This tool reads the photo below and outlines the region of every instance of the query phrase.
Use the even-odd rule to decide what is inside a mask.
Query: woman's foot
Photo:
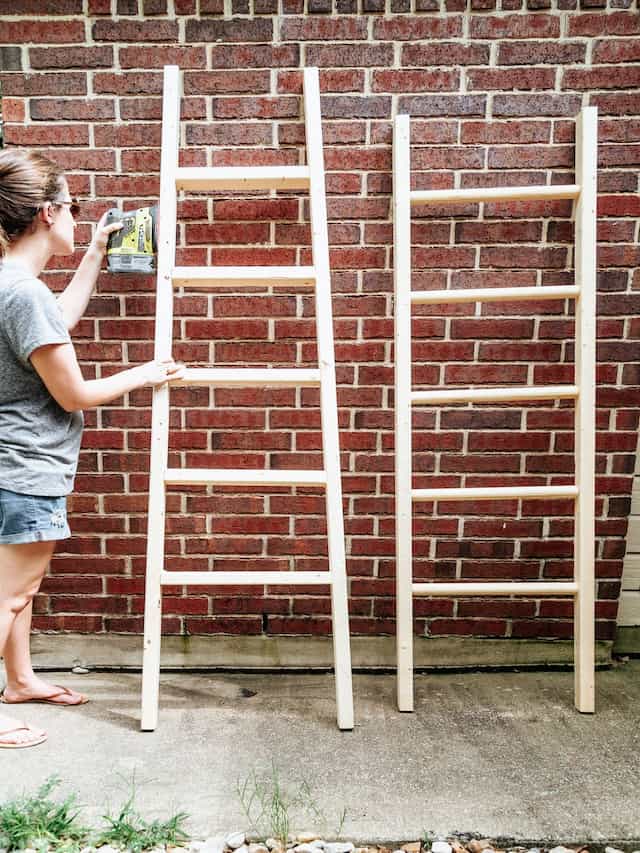
[[[65,687],[48,683],[35,676],[30,680],[15,686],[7,684],[0,698],[4,704],[17,704],[31,702],[70,706],[85,704],[89,699],[82,694]]]
[[[24,748],[37,745],[45,741],[47,736],[45,731],[24,722],[8,716],[0,715],[0,748]]]

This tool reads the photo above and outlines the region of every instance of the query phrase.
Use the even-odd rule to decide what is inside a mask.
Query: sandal
[[[39,732],[31,726],[24,722],[12,728],[0,731],[0,748],[14,749],[25,748],[35,746],[40,744],[47,740],[47,734],[43,732]],[[26,731],[33,733],[33,737],[29,740],[24,740],[16,742],[6,741],[2,740],[3,737],[21,732]]]
[[[9,700],[5,697],[4,693],[0,695],[0,702],[8,705],[17,704],[36,703],[57,705],[60,706],[76,706],[86,704],[89,700],[87,696],[81,694],[59,685],[53,685],[59,688],[58,691],[47,696],[29,698],[25,699]],[[74,701],[66,701],[62,700],[62,696],[75,696],[79,697]]]

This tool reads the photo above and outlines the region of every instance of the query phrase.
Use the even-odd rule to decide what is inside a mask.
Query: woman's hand
[[[170,381],[184,378],[186,369],[185,365],[179,363],[175,363],[173,359],[159,361],[151,361],[144,364],[137,368],[140,371],[143,385],[158,386]]]
[[[96,231],[88,250],[94,249],[100,256],[104,256],[106,252],[108,239],[110,234],[115,231],[120,230],[123,226],[121,222],[114,222],[109,224],[105,224],[108,211],[105,212],[97,223]]]

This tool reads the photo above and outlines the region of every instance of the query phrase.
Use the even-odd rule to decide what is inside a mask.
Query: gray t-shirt
[[[49,288],[24,267],[10,260],[5,260],[0,267],[0,487],[19,493],[46,496],[62,496],[71,492],[77,464],[83,424],[82,412],[66,412],[54,399],[29,361],[32,351],[43,345],[71,342],[59,304]]]

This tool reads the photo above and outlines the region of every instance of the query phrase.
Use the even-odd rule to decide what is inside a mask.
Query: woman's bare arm
[[[53,397],[66,411],[70,412],[95,407],[111,401],[134,389],[148,385],[159,385],[171,380],[182,378],[185,368],[171,360],[164,362],[149,362],[120,372],[109,377],[92,380],[85,380],[81,372],[74,349],[73,344],[53,344],[40,347],[33,351],[30,357],[32,364]]]

